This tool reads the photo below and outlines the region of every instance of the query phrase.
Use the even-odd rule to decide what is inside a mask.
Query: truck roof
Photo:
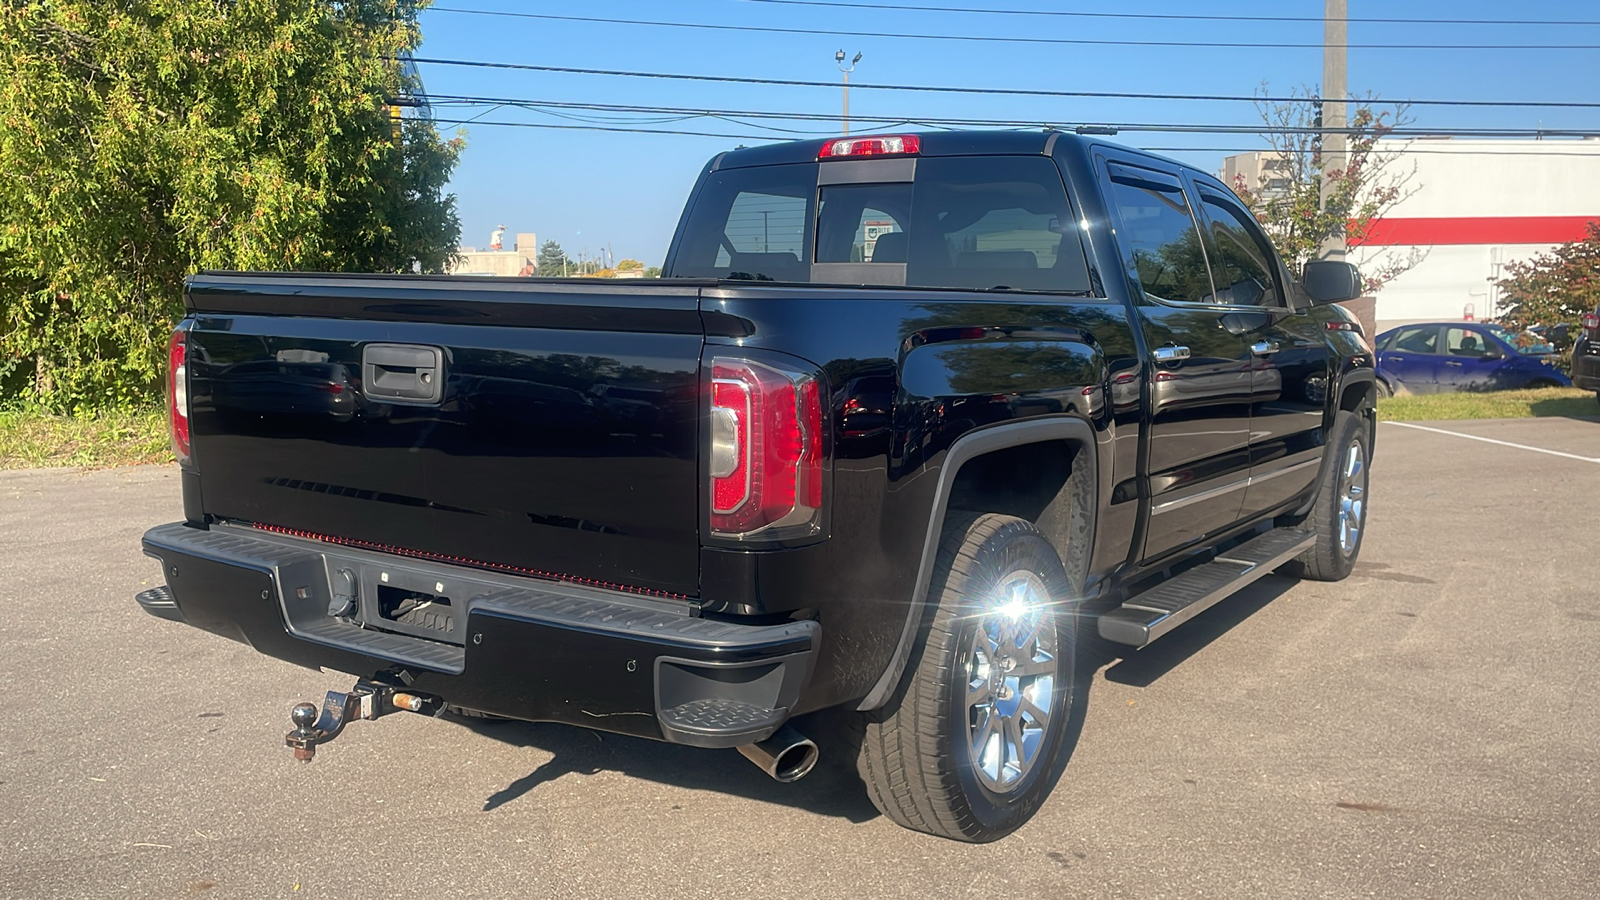
[[[1157,159],[1189,169],[1193,167],[1170,158],[1106,141],[1098,136],[1080,135],[1072,132],[1043,129],[1035,131],[961,130],[924,132],[912,130],[867,133],[851,137],[869,137],[879,134],[917,134],[922,144],[918,156],[1043,155],[1065,145],[1076,145],[1083,148],[1100,145]],[[710,170],[814,162],[824,144],[840,137],[806,139],[741,148],[723,153],[711,161]]]
[[[1079,140],[1078,136],[1062,132],[1026,131],[972,130],[968,131],[904,132],[886,132],[891,134],[916,133],[921,141],[920,156],[993,155],[1024,155],[1043,154],[1053,138]],[[717,169],[810,162],[815,161],[822,145],[837,138],[813,138],[732,150],[724,153],[713,162],[712,169]],[[851,137],[871,137],[871,133]]]

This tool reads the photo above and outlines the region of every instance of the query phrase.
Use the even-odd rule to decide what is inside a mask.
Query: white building
[[[1380,330],[1407,321],[1483,319],[1495,316],[1500,295],[1496,285],[1506,263],[1530,258],[1562,243],[1583,238],[1587,222],[1600,220],[1600,140],[1425,139],[1381,140],[1381,152],[1398,154],[1388,172],[1414,172],[1410,184],[1415,193],[1397,203],[1350,255],[1351,261],[1371,263],[1385,256],[1404,258],[1414,250],[1427,254],[1419,264],[1390,281],[1376,295],[1376,316]]]
[[[449,274],[461,275],[517,276],[535,274],[537,250],[537,238],[535,233],[517,233],[512,249],[492,250],[478,250],[472,247],[462,247],[459,251],[459,259],[449,269]]]
[[[1408,174],[1411,194],[1394,205],[1358,246],[1352,246],[1348,259],[1371,272],[1386,259],[1404,259],[1424,253],[1422,262],[1387,283],[1376,295],[1376,321],[1380,330],[1405,322],[1495,317],[1500,294],[1496,286],[1507,263],[1532,257],[1562,243],[1583,238],[1587,221],[1600,220],[1600,140],[1409,138],[1380,140],[1378,154],[1394,156],[1385,169],[1387,175]],[[1270,151],[1229,156],[1222,167],[1225,184],[1238,174],[1251,186],[1283,175],[1281,158]]]

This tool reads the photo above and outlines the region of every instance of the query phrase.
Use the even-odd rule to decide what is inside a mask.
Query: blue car
[[[1571,386],[1571,379],[1554,367],[1554,347],[1536,340],[1516,341],[1511,334],[1496,325],[1472,322],[1446,322],[1405,325],[1384,332],[1377,337],[1379,392],[1385,396],[1405,392],[1419,394]]]

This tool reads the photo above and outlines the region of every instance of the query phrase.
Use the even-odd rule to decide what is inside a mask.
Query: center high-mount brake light
[[[169,343],[168,401],[169,423],[174,453],[180,464],[188,464],[191,456],[191,440],[189,407],[188,375],[186,362],[187,350],[187,330],[180,328],[172,333]]]
[[[824,454],[821,386],[814,376],[789,373],[749,359],[714,358],[712,370],[708,474],[710,481],[710,528],[716,536],[744,539],[760,534],[775,539],[805,537],[820,533],[822,524]]]
[[[916,135],[901,135],[835,139],[823,144],[818,154],[818,159],[839,158],[854,158],[872,156],[915,155],[920,152],[920,137]]]

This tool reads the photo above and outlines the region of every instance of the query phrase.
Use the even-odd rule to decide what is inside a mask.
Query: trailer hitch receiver
[[[394,712],[405,711],[436,715],[443,709],[440,698],[405,691],[398,687],[373,680],[362,679],[348,692],[328,691],[320,709],[314,704],[307,702],[296,704],[290,714],[295,728],[286,735],[286,745],[293,749],[295,759],[302,762],[313,761],[317,746],[335,739],[349,723],[357,719],[375,719]]]

